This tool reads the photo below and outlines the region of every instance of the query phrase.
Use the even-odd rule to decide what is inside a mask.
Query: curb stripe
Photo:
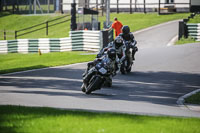
[[[189,109],[185,106],[184,102],[186,101],[183,99],[187,99],[186,98],[199,92],[200,92],[200,89],[196,89],[198,90],[195,90],[189,93],[184,95],[179,98],[178,97],[177,104],[182,108],[184,108]]]

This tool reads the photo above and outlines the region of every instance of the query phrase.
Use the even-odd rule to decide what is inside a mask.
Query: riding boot
[[[132,59],[135,60],[135,54],[138,50],[137,46],[136,48],[135,46],[132,51]]]

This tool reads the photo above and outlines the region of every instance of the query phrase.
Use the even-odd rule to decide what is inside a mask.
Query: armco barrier
[[[70,37],[65,38],[53,39],[46,38],[40,39],[26,39],[8,40],[4,40],[0,41],[0,53],[29,53],[38,52],[39,49],[42,53],[55,52],[74,51],[99,51],[102,46],[102,35],[101,31],[71,31],[70,33]]]
[[[72,50],[76,50],[91,51],[97,51],[102,48],[102,32],[100,31],[91,31],[85,30],[81,30],[79,31],[70,31],[70,35],[72,46]]]
[[[71,42],[70,38],[52,39],[44,38],[46,39],[24,39],[10,40],[0,41],[0,53],[31,53],[38,52],[39,48],[42,53],[54,52],[67,51],[71,51]]]
[[[188,32],[188,36],[190,36],[194,38],[198,41],[200,41],[200,23],[188,23],[187,26]]]

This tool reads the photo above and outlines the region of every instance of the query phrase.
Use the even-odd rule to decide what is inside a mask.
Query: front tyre
[[[123,63],[120,68],[121,75],[122,74],[126,74],[125,67],[124,63]]]
[[[112,79],[110,77],[108,80],[107,78],[104,84],[106,87],[112,87]]]
[[[82,92],[86,92],[86,89],[84,83],[83,83],[81,87]]]
[[[133,63],[131,63],[129,67],[128,69],[127,67],[127,71],[126,69],[127,73],[130,73],[132,68]]]
[[[92,81],[91,81],[86,89],[86,94],[90,94],[92,91],[96,90],[97,87],[101,88],[99,87],[101,86],[99,86],[101,81],[99,80],[102,80],[98,77],[96,77],[92,78]]]

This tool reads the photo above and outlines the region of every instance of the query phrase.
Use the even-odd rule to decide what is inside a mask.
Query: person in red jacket
[[[121,22],[117,20],[119,19],[115,18],[114,17],[114,22],[113,22],[111,27],[108,29],[106,30],[109,30],[114,29],[115,31],[115,37],[117,37],[121,32],[122,34],[122,28],[123,26]]]

